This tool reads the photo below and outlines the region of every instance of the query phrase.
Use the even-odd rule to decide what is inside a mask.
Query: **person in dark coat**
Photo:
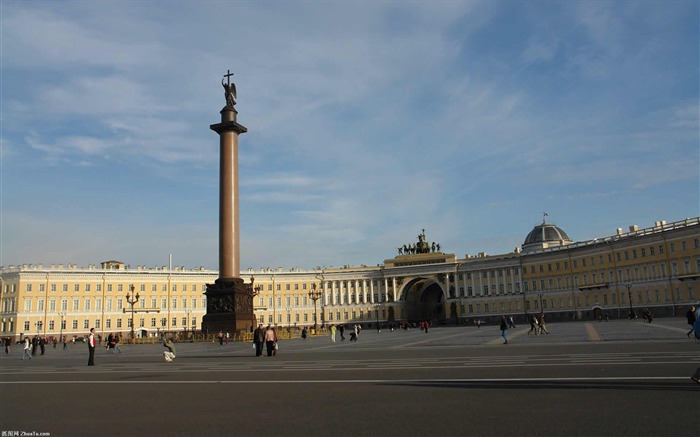
[[[263,353],[263,348],[265,341],[265,332],[263,329],[263,325],[259,324],[257,328],[254,331],[253,340],[255,347],[256,356],[261,357]]]
[[[686,313],[687,321],[687,322],[691,327],[687,334],[688,338],[689,336],[690,338],[694,331],[694,326],[693,326],[696,320],[696,308],[695,306],[691,306],[690,310]]]
[[[95,334],[94,335],[95,328],[91,328],[90,333],[88,337],[88,343],[89,355],[88,366],[93,366],[95,365],[94,358],[97,341]]]
[[[508,324],[506,319],[505,316],[501,316],[500,327],[501,332],[502,330],[502,336],[504,340],[504,344],[508,344],[507,332],[508,330]]]

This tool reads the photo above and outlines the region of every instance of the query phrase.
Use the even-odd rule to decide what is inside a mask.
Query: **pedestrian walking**
[[[8,354],[10,354],[12,340],[9,336],[4,338],[5,353]]]
[[[304,327],[301,332],[301,336],[304,341],[307,337],[307,329],[308,328]]]
[[[531,327],[527,334],[530,335],[534,330],[535,335],[539,335],[538,323],[537,319],[533,313],[530,318],[530,325]]]
[[[277,341],[276,333],[270,325],[265,332],[265,341],[267,352],[267,356],[273,356],[274,349]]]
[[[540,334],[542,334],[544,332],[545,334],[549,334],[549,332],[546,328],[545,321],[545,317],[544,313],[541,313],[538,320]]]
[[[163,337],[163,345],[167,350],[163,352],[164,358],[166,362],[172,362],[176,356],[176,349],[172,339]]]
[[[30,345],[30,341],[28,337],[26,337],[24,341],[24,347],[23,351],[22,360],[24,360],[26,356],[28,359],[32,359],[32,356],[30,352],[31,347]]]
[[[341,339],[341,341],[344,341],[345,339],[344,333],[345,329],[344,324],[340,324],[338,327],[338,331],[340,335]]]
[[[229,332],[226,332],[225,337],[225,344],[228,345],[230,336]]]
[[[91,328],[90,333],[88,337],[88,345],[89,353],[88,366],[93,366],[95,365],[94,361],[94,357],[96,345],[96,338],[94,333],[95,329],[96,328]]]
[[[122,352],[119,346],[120,341],[120,337],[119,334],[114,334],[113,338],[114,344],[113,354],[114,353],[119,352],[117,353],[122,353]]]
[[[500,328],[502,332],[502,336],[504,340],[504,344],[508,344],[508,339],[507,334],[508,328],[508,324],[506,319],[505,316],[501,316],[500,327]]]
[[[31,342],[32,346],[31,350],[32,356],[35,356],[36,354],[37,349],[38,345],[38,337],[36,336],[34,337],[33,337]]]
[[[277,337],[275,328],[273,326],[272,331],[274,335],[274,343],[272,353],[273,356],[276,356],[279,349],[278,343],[278,339]]]
[[[693,326],[696,320],[696,308],[695,306],[691,306],[690,310],[686,313],[687,321],[687,322],[691,327],[692,328],[688,331],[687,336],[690,338],[694,331],[694,326]]]
[[[700,384],[700,367],[698,367],[693,375],[692,377],[691,375],[691,379],[697,383]]]
[[[255,347],[256,357],[261,357],[263,352],[263,347],[265,340],[265,332],[263,329],[263,325],[259,324],[257,328],[254,330],[253,341]]]
[[[43,336],[39,338],[39,347],[41,352],[41,356],[45,354],[45,350],[46,340]]]
[[[509,316],[507,320],[508,322],[508,327],[511,328],[516,328],[516,327],[514,323],[513,316]]]
[[[336,329],[337,329],[334,324],[330,326],[331,340],[332,342],[336,342]]]
[[[223,346],[224,339],[224,335],[222,331],[219,331],[217,335],[217,337],[221,346]]]
[[[66,350],[67,348],[67,337],[64,335],[62,339],[63,345],[63,350]]]

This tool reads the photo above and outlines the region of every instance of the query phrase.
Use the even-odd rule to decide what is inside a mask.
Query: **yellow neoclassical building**
[[[399,255],[375,267],[351,267],[308,270],[249,269],[241,275],[244,281],[255,286],[254,313],[260,323],[292,328],[356,322],[371,328],[379,324],[428,320],[440,323],[466,323],[475,319],[494,320],[501,315],[512,315],[523,321],[527,314],[545,312],[549,319],[587,319],[601,317],[623,318],[648,308],[656,315],[681,315],[700,299],[700,217],[669,223],[660,221],[645,229],[631,226],[612,235],[576,243],[558,226],[543,221],[528,234],[520,248],[512,253],[492,256],[481,254],[460,258],[425,243],[422,233],[417,244],[403,246]],[[156,336],[161,332],[199,331],[206,308],[205,288],[218,278],[218,271],[167,266],[148,268],[141,266],[133,268],[120,261],[106,261],[98,265],[26,265],[1,267],[1,336],[16,339],[23,335],[83,337],[91,327],[104,336],[114,332],[129,337],[132,327],[136,336]]]

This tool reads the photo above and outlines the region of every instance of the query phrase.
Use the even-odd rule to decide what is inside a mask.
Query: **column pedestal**
[[[239,332],[251,332],[256,324],[253,309],[253,291],[250,284],[245,284],[241,278],[219,278],[212,284],[207,284],[207,289],[205,293],[207,300],[207,312],[202,321],[202,328],[203,332],[210,334],[220,331],[232,333]]]

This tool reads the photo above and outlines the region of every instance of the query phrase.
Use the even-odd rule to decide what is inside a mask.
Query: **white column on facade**
[[[395,302],[397,301],[397,297],[396,288],[397,288],[396,283],[396,279],[394,276],[392,279],[392,291],[393,301]]]
[[[450,296],[450,275],[448,272],[445,277],[446,279],[446,290],[445,292],[448,299]]]
[[[373,285],[374,283],[374,281],[373,280],[369,280],[370,288],[370,302],[374,304],[378,302],[375,302]]]
[[[386,278],[384,278],[384,302],[387,302],[389,294],[388,293],[388,279]]]
[[[467,294],[468,287],[467,280],[467,274],[463,272],[462,275],[462,280],[464,292],[462,293],[463,297],[468,295]]]
[[[483,296],[483,273],[480,269],[476,272],[478,276],[478,292],[475,294],[478,296]]]
[[[360,295],[359,284],[358,280],[354,280],[354,284],[355,302],[356,304],[360,302]]]
[[[492,294],[492,287],[493,287],[491,271],[487,271],[487,289],[488,291],[487,293],[490,297]]]

